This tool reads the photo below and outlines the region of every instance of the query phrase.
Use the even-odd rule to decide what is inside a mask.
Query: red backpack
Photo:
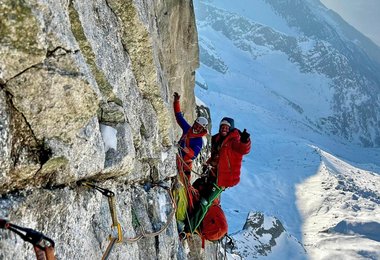
[[[211,205],[203,220],[201,224],[201,231],[203,239],[205,239],[211,241],[215,241],[220,239],[224,237],[225,233],[226,235],[228,231],[228,225],[226,219],[226,218],[222,209],[219,204],[213,203],[215,204]]]

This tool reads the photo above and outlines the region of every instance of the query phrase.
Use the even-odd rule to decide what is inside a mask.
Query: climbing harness
[[[112,191],[100,187],[88,182],[81,182],[80,184],[87,187],[92,188],[100,192],[105,196],[107,197],[108,201],[109,208],[112,220],[111,233],[109,236],[110,242],[107,248],[102,257],[102,260],[106,260],[109,256],[112,249],[116,242],[121,243],[123,239],[121,226],[117,218],[115,199],[115,195]]]
[[[179,159],[182,164],[183,165],[187,165],[187,164],[181,156],[179,151],[176,154],[178,159]],[[195,174],[200,177],[201,177],[203,176],[204,175],[197,172],[192,169],[191,168],[191,172]],[[178,145],[180,144],[175,144],[175,145],[178,149],[178,150],[182,150],[184,149],[180,146]],[[182,167],[183,169],[183,166]]]
[[[33,229],[21,227],[11,223],[4,219],[0,219],[0,228],[9,230],[15,233],[21,237],[24,241],[29,242],[33,245],[35,252],[37,260],[55,260],[54,249],[55,244],[53,240],[47,237],[40,232],[33,230]]]
[[[202,239],[202,249],[206,245],[204,244],[205,240],[201,230],[199,230],[200,225],[214,201],[221,193],[225,189],[222,187],[220,187],[214,183],[212,183],[211,194],[204,198],[203,197],[199,198],[199,208],[196,209],[193,199],[194,192],[193,187],[189,182],[188,178],[184,173],[183,165],[186,163],[180,155],[180,149],[183,149],[178,145],[177,161],[177,165],[179,174],[179,179],[185,188],[188,202],[188,209],[192,211],[195,210],[190,219],[188,210],[186,213],[186,217],[188,228],[185,232],[180,232],[179,234],[180,240],[184,240],[194,234],[198,234]],[[204,174],[199,174],[193,171],[191,171],[195,173],[199,176],[207,178],[212,169],[208,168],[202,173]]]

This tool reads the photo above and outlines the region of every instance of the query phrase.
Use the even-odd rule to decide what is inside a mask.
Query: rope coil
[[[183,148],[177,144],[173,145],[176,146],[178,150],[178,151],[176,154],[177,158],[178,157],[182,164],[188,165],[187,164],[184,160],[180,154],[179,150],[180,151],[181,150],[183,150]],[[201,174],[197,172],[192,169],[191,168],[191,172],[200,177],[206,176],[203,174]]]

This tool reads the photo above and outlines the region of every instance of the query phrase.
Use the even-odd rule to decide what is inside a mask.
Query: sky
[[[375,43],[380,47],[380,26],[378,26],[380,23],[380,0],[320,0],[325,6],[331,9],[337,13],[345,20],[354,27],[368,37]]]

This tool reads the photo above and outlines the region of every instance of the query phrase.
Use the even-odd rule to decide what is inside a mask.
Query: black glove
[[[240,141],[243,143],[248,143],[250,135],[246,130],[245,128],[244,130],[240,135]]]
[[[174,95],[174,101],[179,101],[180,99],[180,95],[176,92],[175,91],[173,97]]]

